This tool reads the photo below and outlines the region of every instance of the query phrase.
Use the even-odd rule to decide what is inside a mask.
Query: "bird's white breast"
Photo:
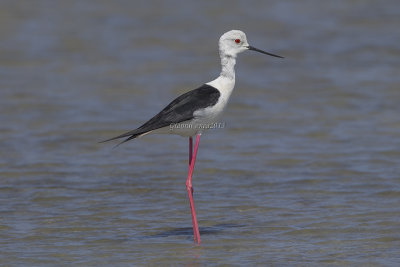
[[[211,123],[217,122],[217,121],[222,114],[228,102],[232,92],[235,84],[235,80],[226,77],[220,76],[218,78],[206,84],[216,88],[220,92],[220,96],[216,104],[212,106],[195,112],[194,115],[198,118],[207,121]]]

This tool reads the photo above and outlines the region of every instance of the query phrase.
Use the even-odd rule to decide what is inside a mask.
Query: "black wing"
[[[129,137],[119,144],[121,144],[137,137],[148,132],[177,123],[190,120],[194,118],[194,112],[200,109],[203,109],[214,105],[217,103],[221,93],[215,88],[209,85],[205,84],[198,88],[181,95],[174,100],[160,112],[148,121],[138,128],[115,137],[105,140],[100,143],[109,141],[125,137]]]

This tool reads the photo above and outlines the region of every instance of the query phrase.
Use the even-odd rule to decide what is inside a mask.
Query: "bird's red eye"
[[[240,39],[235,39],[235,41],[238,45],[241,41]]]

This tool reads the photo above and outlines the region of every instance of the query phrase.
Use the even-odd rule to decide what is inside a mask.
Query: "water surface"
[[[395,1],[275,1],[184,3],[177,1],[70,1],[61,3],[52,1],[4,1],[0,5],[0,202],[0,265],[13,266],[172,266],[254,265],[287,266],[397,266],[400,262],[400,117],[399,4]],[[203,245],[193,246],[190,211],[185,187],[187,169],[187,140],[177,136],[150,135],[112,150],[112,144],[100,144],[96,142],[137,127],[178,95],[216,77],[219,72],[217,41],[222,33],[233,28],[245,30],[251,45],[285,56],[284,61],[250,52],[238,57],[236,88],[224,118],[225,128],[207,132],[202,138],[194,176],[195,199]]]

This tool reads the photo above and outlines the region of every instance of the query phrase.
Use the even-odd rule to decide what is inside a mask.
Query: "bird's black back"
[[[183,94],[175,99],[161,111],[156,115],[137,129],[128,132],[102,142],[105,142],[129,136],[130,137],[122,142],[128,141],[138,136],[154,130],[168,126],[172,124],[178,123],[190,120],[194,118],[194,112],[205,108],[214,106],[218,101],[220,94],[219,90],[209,85],[205,84],[198,88]]]

